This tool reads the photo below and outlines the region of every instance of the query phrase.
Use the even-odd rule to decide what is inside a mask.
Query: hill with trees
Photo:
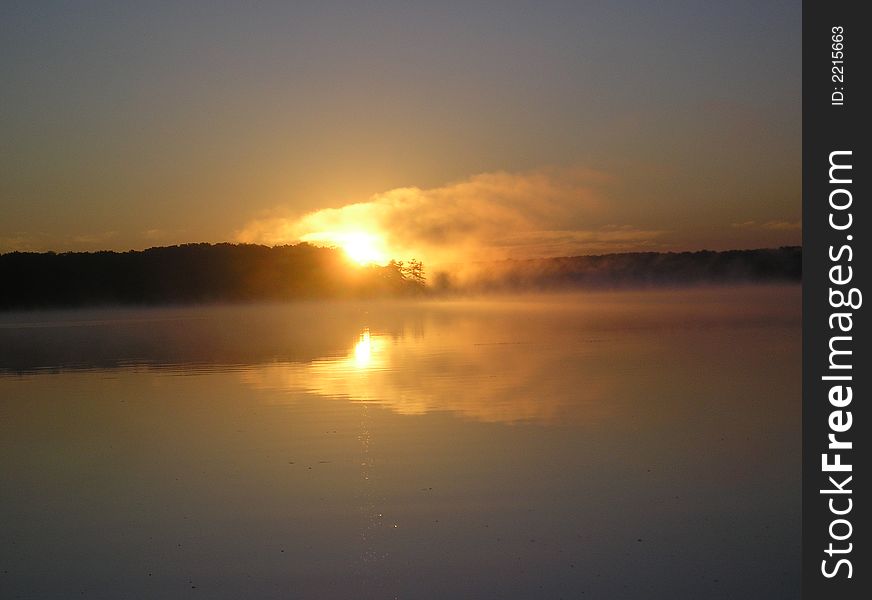
[[[558,289],[742,283],[749,282],[798,282],[801,278],[801,247],[717,252],[631,253],[462,264],[463,279],[448,271],[436,273],[428,283],[423,264],[415,261],[363,266],[352,263],[340,249],[316,247],[305,243],[277,247],[226,243],[218,244],[189,244],[125,252],[14,252],[0,255],[0,310],[111,305],[144,305],[394,297],[444,293],[539,291]]]
[[[777,282],[800,282],[802,272],[802,247],[782,247],[773,249],[735,250],[723,251],[617,253],[613,254],[489,262],[467,270],[470,274],[460,281],[447,272],[436,274],[431,283],[437,289],[461,288],[467,291],[490,292],[498,291],[547,290],[573,288],[609,288]]]
[[[10,253],[0,255],[0,309],[110,305],[132,305],[177,304],[393,296],[419,293],[424,289],[423,270],[418,262],[407,264],[393,262],[386,266],[361,266],[351,263],[341,250],[304,244],[270,247],[258,245],[221,243],[217,244],[189,244],[128,252]]]

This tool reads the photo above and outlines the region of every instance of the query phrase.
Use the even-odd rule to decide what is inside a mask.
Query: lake
[[[801,386],[801,302],[799,285],[582,293],[494,298],[53,311],[0,314],[0,598],[609,598],[797,598],[800,578]]]

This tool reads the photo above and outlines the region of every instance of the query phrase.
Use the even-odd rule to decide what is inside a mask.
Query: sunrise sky
[[[323,243],[351,239],[374,257],[462,260],[467,257],[542,256],[637,250],[728,249],[798,244],[801,239],[800,172],[800,2],[624,2],[409,3],[255,2],[3,2],[0,6],[0,251],[127,249],[190,242]]]

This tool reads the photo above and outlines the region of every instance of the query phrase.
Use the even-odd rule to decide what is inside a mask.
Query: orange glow
[[[384,254],[380,249],[380,241],[377,237],[370,234],[359,233],[348,235],[342,243],[342,247],[352,260],[362,265],[372,263],[381,263],[385,262],[386,258]]]
[[[304,235],[301,239],[310,243],[335,245],[342,248],[350,259],[360,265],[375,264],[385,265],[390,260],[384,248],[384,242],[383,238],[373,233],[358,231],[352,232],[322,232]]]
[[[355,366],[362,369],[369,367],[372,361],[372,342],[369,330],[367,328],[360,336],[360,338],[354,349],[354,358]]]

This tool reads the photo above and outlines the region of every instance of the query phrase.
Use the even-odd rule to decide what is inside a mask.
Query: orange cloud
[[[307,241],[317,242],[359,231],[378,233],[392,257],[399,259],[418,258],[432,264],[443,264],[475,258],[482,260],[576,254],[600,251],[620,251],[651,246],[662,231],[614,225],[592,228],[572,228],[572,224],[601,219],[606,204],[600,189],[611,180],[608,175],[587,169],[542,169],[523,173],[498,172],[479,174],[462,181],[430,189],[414,187],[397,188],[372,196],[368,201],[315,211],[296,218],[275,216],[253,220],[235,234],[236,241],[271,245]]]
[[[783,231],[796,231],[801,230],[801,221],[776,221],[758,222],[753,220],[740,223],[733,223],[731,227],[745,229],[757,229]]]

